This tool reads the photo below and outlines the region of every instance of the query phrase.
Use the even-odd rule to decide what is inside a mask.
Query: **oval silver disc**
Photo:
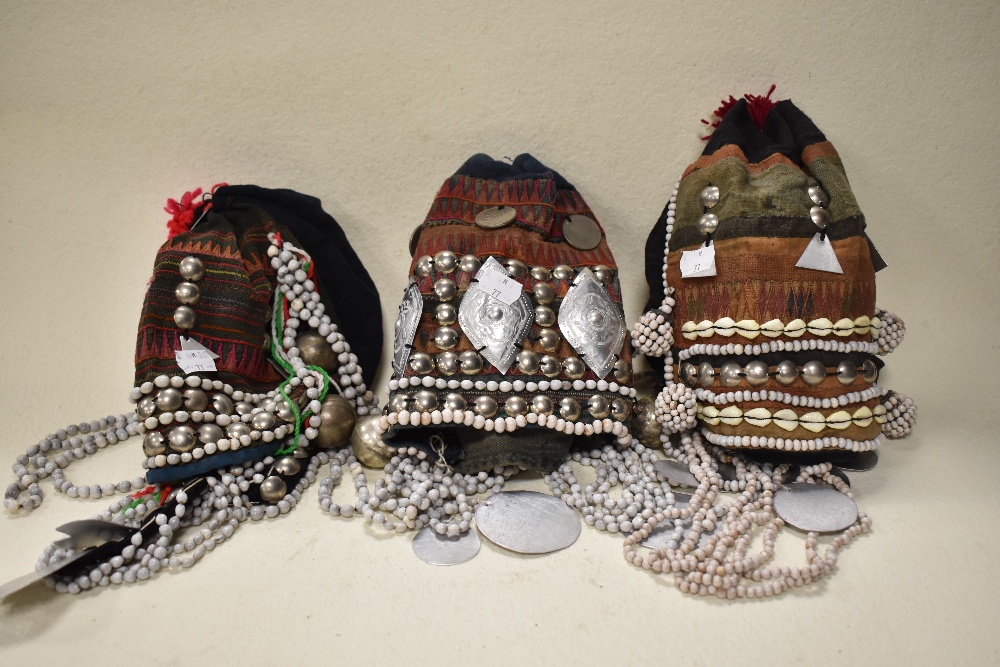
[[[579,515],[561,500],[550,495],[531,491],[511,491],[497,493],[480,503],[475,512],[477,526],[484,536],[499,546],[518,553],[531,554],[541,554],[553,552],[571,546],[581,534],[582,522]]]
[[[477,555],[481,547],[481,540],[474,530],[470,530],[456,537],[448,537],[439,535],[431,528],[427,526],[417,533],[412,542],[412,549],[419,559],[429,564],[445,566],[461,564],[470,560]]]
[[[584,215],[571,215],[563,222],[563,235],[568,244],[579,250],[591,250],[600,244],[602,236],[600,228],[595,220]]]
[[[672,485],[691,488],[697,488],[698,482],[694,475],[691,473],[686,465],[678,461],[661,459],[654,462],[654,468],[658,474]]]
[[[513,222],[516,218],[516,211],[514,207],[510,206],[501,206],[484,209],[475,216],[475,224],[481,228],[494,229],[505,227]]]
[[[858,518],[858,509],[853,499],[828,486],[804,483],[790,483],[776,492],[774,498],[774,508],[778,516],[790,525],[805,531],[816,532],[833,532],[845,529],[852,525]]]

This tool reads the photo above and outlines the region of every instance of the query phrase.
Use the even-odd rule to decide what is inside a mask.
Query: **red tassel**
[[[206,212],[211,206],[211,196],[218,188],[228,185],[227,183],[218,183],[212,187],[211,194],[204,195],[201,188],[185,193],[179,202],[173,199],[168,199],[164,211],[172,215],[171,219],[167,221],[168,235],[168,240],[181,233],[189,230],[195,222],[195,215],[204,205]]]
[[[747,93],[743,97],[748,101],[748,112],[751,119],[761,132],[768,115],[777,103],[770,98],[776,88],[776,84],[772,84],[766,95],[762,96]],[[724,117],[736,104],[739,100],[730,95],[728,100],[722,100],[720,106],[711,114],[717,119],[713,121],[701,119],[702,123],[709,126],[713,129],[717,128]],[[706,141],[710,138],[711,132],[701,138]]]

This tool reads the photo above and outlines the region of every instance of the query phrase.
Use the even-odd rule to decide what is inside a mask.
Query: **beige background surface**
[[[841,152],[873,238],[891,266],[879,275],[879,304],[906,319],[909,338],[888,360],[883,382],[917,399],[921,421],[910,439],[888,444],[875,471],[853,475],[858,504],[874,518],[874,531],[845,550],[835,577],[779,600],[736,604],[685,597],[667,581],[624,564],[619,538],[587,529],[574,548],[543,558],[520,558],[485,544],[479,558],[457,568],[433,568],[412,556],[408,537],[392,537],[320,513],[313,486],[298,509],[280,520],[249,525],[190,572],[71,598],[37,588],[0,605],[0,664],[257,664],[721,664],[995,664],[999,658],[995,431],[998,365],[997,176],[1000,18],[996,2],[434,3],[207,3],[13,2],[0,1],[0,229],[3,326],[0,330],[0,458],[5,466],[46,432],[128,408],[135,327],[156,247],[165,239],[163,200],[220,181],[288,187],[318,196],[344,227],[379,285],[388,337],[405,280],[409,231],[421,220],[441,182],[473,151],[508,157],[528,150],[575,182],[604,224],[622,270],[630,319],[638,316],[646,294],[641,268],[643,242],[681,171],[701,150],[699,122],[729,93],[762,92],[773,82],[811,116]],[[28,571],[60,522],[91,515],[110,501],[67,500],[45,482],[46,502],[32,516],[0,516],[0,581]],[[71,467],[76,483],[112,482],[140,471],[133,443]],[[800,542],[790,534],[782,541],[789,562],[801,562]],[[542,488],[539,480],[519,479],[513,488]]]

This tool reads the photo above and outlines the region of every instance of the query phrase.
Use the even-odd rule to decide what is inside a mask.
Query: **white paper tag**
[[[821,233],[817,233],[811,240],[795,266],[799,268],[803,268],[839,274],[844,273],[829,238],[823,239]]]
[[[182,336],[180,336],[181,350],[190,351],[196,351],[200,350],[208,352],[212,359],[218,359],[220,356],[212,352],[196,340]]]
[[[185,374],[190,374],[196,372],[208,372],[217,370],[212,353],[206,349],[199,350],[179,350],[175,351],[175,358],[178,365]]]
[[[680,267],[682,278],[708,277],[717,275],[715,261],[715,248],[714,243],[707,246],[702,246],[693,251],[684,251],[681,256]]]
[[[522,292],[522,285],[511,277],[489,267],[485,267],[476,274],[478,288],[507,305],[511,304],[518,300]]]

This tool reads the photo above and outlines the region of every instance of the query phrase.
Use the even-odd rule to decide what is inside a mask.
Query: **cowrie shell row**
[[[862,315],[854,319],[846,318],[833,322],[827,318],[818,318],[807,322],[798,318],[786,323],[776,319],[760,324],[753,320],[734,321],[731,317],[724,317],[714,322],[706,319],[699,322],[689,321],[680,326],[683,337],[689,340],[696,340],[700,337],[705,338],[717,335],[726,337],[737,335],[749,339],[753,339],[760,335],[774,338],[782,335],[796,339],[807,332],[815,336],[823,336],[834,335],[843,337],[855,334],[860,335],[869,334],[876,337],[881,324],[880,318]]]
[[[873,421],[883,425],[887,420],[885,407],[879,404],[873,408],[863,406],[851,413],[846,410],[841,410],[825,416],[821,412],[813,411],[799,415],[793,410],[786,408],[773,413],[765,407],[757,407],[745,411],[735,405],[730,405],[720,410],[712,405],[704,405],[698,403],[698,417],[707,424],[713,426],[721,423],[731,426],[737,426],[745,422],[754,426],[763,427],[773,424],[789,432],[799,427],[814,432],[818,432],[826,428],[841,430],[853,425],[866,428]]]

